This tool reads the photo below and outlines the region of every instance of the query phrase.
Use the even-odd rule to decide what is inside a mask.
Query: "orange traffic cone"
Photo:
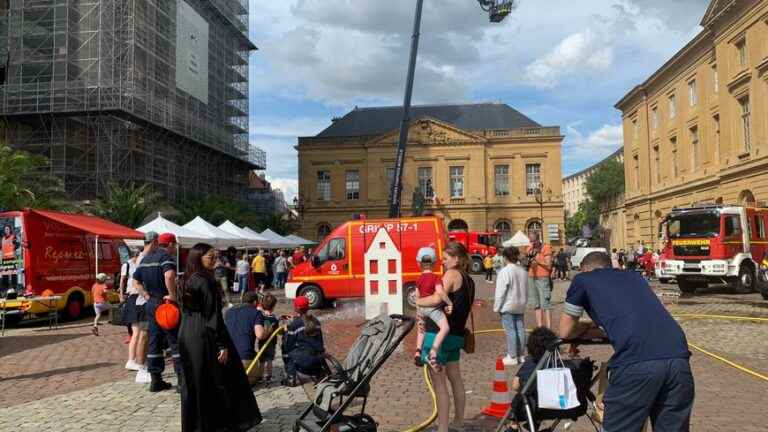
[[[510,397],[507,383],[507,379],[503,362],[501,356],[496,360],[495,377],[492,386],[491,404],[483,409],[482,413],[488,416],[499,418],[503,418],[506,414],[511,405]]]

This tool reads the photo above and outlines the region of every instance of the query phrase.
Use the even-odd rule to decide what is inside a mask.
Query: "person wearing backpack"
[[[507,354],[502,362],[507,366],[516,365],[524,361],[524,349],[526,342],[526,336],[524,314],[527,302],[527,272],[519,263],[520,250],[516,247],[509,247],[504,249],[503,254],[508,264],[498,272],[495,291],[493,311],[500,314],[502,323],[506,334],[507,346]]]

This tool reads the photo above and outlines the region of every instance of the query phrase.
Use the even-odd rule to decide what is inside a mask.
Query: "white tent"
[[[239,227],[230,221],[228,219],[218,227],[220,229],[231,234],[238,236],[247,240],[247,247],[252,247],[252,248],[268,246],[269,240],[257,234],[257,233],[248,231]]]
[[[166,233],[172,233],[175,235],[180,246],[185,248],[189,248],[200,242],[208,243],[212,241],[212,237],[208,235],[184,228],[158,215],[157,218],[143,226],[137,228],[138,231],[143,232],[155,231],[159,234]]]
[[[303,238],[292,234],[285,237],[285,238],[294,242],[295,242],[300,245],[315,245],[318,243],[317,242],[306,239]]]
[[[209,243],[217,249],[225,249],[229,247],[245,247],[248,242],[245,238],[222,230],[206,221],[199,216],[198,216],[183,226],[185,228],[195,232],[210,237]]]
[[[513,237],[506,241],[501,244],[505,247],[508,247],[512,246],[521,247],[530,245],[530,241],[528,237],[522,231],[518,231]]]
[[[269,229],[267,229],[260,233],[259,234],[260,236],[268,239],[270,243],[268,247],[275,248],[291,248],[299,246],[299,244],[288,239],[283,237]]]

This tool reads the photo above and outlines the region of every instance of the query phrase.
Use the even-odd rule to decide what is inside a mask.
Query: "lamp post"
[[[389,218],[400,217],[402,182],[406,145],[408,137],[408,124],[410,120],[410,111],[415,69],[420,35],[421,19],[423,7],[423,0],[417,0],[414,21],[409,60],[402,115],[395,161],[394,178],[391,187],[389,210]],[[490,22],[499,23],[510,13],[516,4],[515,0],[477,0],[482,10],[488,13]]]
[[[552,192],[550,188],[547,188],[546,192],[543,192],[541,187],[537,187],[534,193],[534,197],[540,208],[540,215],[541,231],[540,235],[541,235],[543,241],[544,223],[543,208],[545,200],[544,194],[546,194],[546,201],[549,201],[551,198],[551,194]]]
[[[300,196],[296,196],[293,200],[294,207],[298,214],[300,222],[301,221],[303,221],[304,201]]]

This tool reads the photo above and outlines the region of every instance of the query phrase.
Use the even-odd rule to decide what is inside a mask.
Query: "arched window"
[[[527,225],[526,230],[529,235],[533,233],[537,234],[539,239],[543,241],[542,232],[542,227],[541,222],[537,220],[532,220],[534,221],[530,221]]]
[[[501,220],[502,221],[497,221],[494,227],[495,231],[498,233],[501,240],[503,242],[511,238],[512,236],[511,228],[511,224],[507,221]]]
[[[756,201],[754,196],[752,192],[749,190],[743,190],[739,195],[738,201],[739,200],[739,205],[754,205]]]
[[[329,235],[331,231],[331,226],[326,223],[322,223],[318,225],[317,230],[317,237],[318,241],[319,241],[323,239],[328,235]]]
[[[468,231],[468,225],[464,220],[460,219],[454,219],[449,223],[448,227],[448,231]]]

